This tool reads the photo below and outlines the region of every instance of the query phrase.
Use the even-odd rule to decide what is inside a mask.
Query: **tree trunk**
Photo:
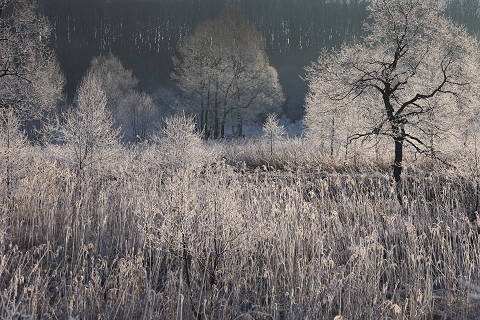
[[[404,145],[406,134],[404,126],[394,114],[394,109],[390,100],[391,96],[390,86],[388,86],[383,96],[384,103],[386,111],[394,136],[393,136],[395,148],[395,157],[393,165],[393,177],[395,182],[396,194],[398,200],[401,206],[404,208],[403,194],[402,177],[403,165]]]
[[[335,117],[332,117],[332,128],[331,133],[330,150],[330,155],[333,159],[334,153],[334,149],[335,131]]]
[[[215,105],[214,114],[214,139],[218,139],[219,137],[219,122],[218,111],[218,107],[219,106]]]
[[[209,110],[207,109],[205,110],[204,121],[204,131],[205,139],[209,139],[211,135],[211,131],[209,125]]]
[[[396,139],[395,140],[395,158],[393,168],[393,174],[395,181],[397,184],[401,183],[401,176],[403,169],[403,147],[404,139],[402,138],[398,138]]]
[[[403,197],[402,177],[403,165],[404,144],[405,138],[403,129],[399,129],[402,133],[398,135],[395,139],[395,158],[393,166],[393,175],[395,183],[397,198],[402,207],[404,206]]]
[[[240,111],[239,111],[237,115],[238,127],[238,137],[243,137],[243,119],[241,114]]]
[[[220,136],[220,124],[219,113],[218,94],[218,82],[217,80],[216,84],[214,100],[214,139],[218,139]]]
[[[200,110],[201,110],[200,114],[199,127],[199,131],[203,134],[205,135],[205,119],[204,121],[205,115],[205,106],[204,102],[203,89],[201,95]]]
[[[221,138],[224,138],[225,136],[225,127],[227,116],[227,111],[225,105],[224,105],[223,109],[223,113],[221,123]]]
[[[6,170],[6,182],[7,200],[8,204],[7,205],[9,215],[13,210],[12,192],[11,181],[11,174],[12,176],[11,167],[11,151],[12,153],[10,139],[11,141],[10,132],[10,125],[9,121],[11,121],[11,114],[7,116],[9,117],[6,124],[6,139],[7,137],[6,145],[7,149]]]
[[[207,95],[205,107],[205,111],[204,124],[206,132],[206,138],[209,139],[211,135],[210,121],[209,117],[209,113],[211,102],[211,81],[209,78],[208,84]]]

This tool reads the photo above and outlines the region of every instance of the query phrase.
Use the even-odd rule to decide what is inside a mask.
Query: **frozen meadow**
[[[1,194],[2,209],[0,283],[1,287],[0,314],[4,320],[22,316],[30,318],[171,319],[334,319],[427,319],[436,318],[473,319],[480,309],[479,186],[478,168],[431,170],[428,161],[412,164],[404,181],[408,202],[404,208],[398,203],[388,165],[365,159],[350,160],[313,157],[315,153],[297,141],[284,140],[271,151],[270,139],[241,144],[230,154],[232,146],[221,143],[206,146],[193,131],[194,124],[181,117],[170,120],[162,136],[154,143],[146,143],[133,148],[116,147],[80,171],[64,146],[34,147],[22,144],[21,138],[12,153],[2,155]],[[288,157],[282,158],[292,148],[306,165],[313,158],[318,160],[311,168],[298,162],[290,166]]]
[[[251,320],[316,319],[478,319],[480,309],[480,47],[476,38],[443,14],[448,4],[433,0],[370,0],[364,38],[323,53],[307,70],[307,92],[303,133],[293,137],[287,134],[299,126],[284,127],[280,109],[286,99],[276,70],[270,64],[263,35],[235,10],[227,10],[219,17],[205,22],[180,41],[172,65],[178,95],[163,95],[169,110],[159,110],[151,96],[139,88],[139,80],[112,54],[96,57],[84,75],[69,106],[63,97],[65,80],[49,40],[52,26],[39,15],[34,0],[0,0],[0,319],[236,319]],[[257,137],[242,137],[257,125]]]

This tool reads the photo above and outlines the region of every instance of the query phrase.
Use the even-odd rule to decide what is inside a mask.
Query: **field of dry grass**
[[[407,208],[400,208],[387,171],[379,170],[341,172],[331,168],[323,170],[269,170],[263,165],[255,169],[231,165],[206,150],[200,161],[190,153],[200,149],[169,146],[174,156],[168,156],[159,145],[127,150],[122,150],[106,164],[97,163],[79,173],[71,169],[67,163],[54,157],[48,148],[29,147],[28,152],[12,153],[11,157],[21,157],[20,165],[1,172],[0,319],[24,318],[39,319],[441,319],[474,319],[480,311],[480,255],[478,205],[478,176],[445,171],[409,170],[405,179]]]

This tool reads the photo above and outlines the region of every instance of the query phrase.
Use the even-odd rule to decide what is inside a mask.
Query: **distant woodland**
[[[126,66],[133,70],[143,88],[152,93],[160,90],[175,90],[170,77],[173,66],[172,59],[179,41],[192,33],[196,26],[203,21],[216,17],[228,8],[236,10],[256,25],[264,35],[270,60],[273,66],[277,69],[286,97],[284,113],[293,120],[302,118],[306,85],[302,79],[305,67],[315,59],[320,49],[335,47],[346,41],[353,41],[359,36],[363,22],[366,17],[366,0],[238,0],[232,1],[216,0],[44,0],[41,8],[49,18],[55,29],[54,39],[61,66],[67,76],[67,92],[70,98],[93,57],[102,54],[112,53],[119,57]],[[478,22],[479,0],[460,0],[450,2],[448,13],[454,20],[464,25],[473,33],[478,34],[480,27]]]

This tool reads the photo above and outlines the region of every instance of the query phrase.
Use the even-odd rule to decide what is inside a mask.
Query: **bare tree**
[[[38,15],[36,11],[36,0],[1,0],[0,5],[0,108],[5,109],[12,108],[18,116],[30,118],[40,117],[45,110],[55,107],[63,87],[64,81],[59,69],[54,53],[49,48],[50,28],[46,20]]]
[[[254,27],[238,14],[226,13],[222,17],[201,24],[190,37],[186,38],[178,47],[178,55],[174,60],[175,70],[171,77],[178,81],[180,88],[192,98],[192,110],[187,110],[197,115],[200,128],[209,136],[219,138],[225,136],[225,129],[228,123],[235,127],[236,135],[242,135],[242,123],[249,118],[256,118],[259,112],[267,113],[276,110],[284,101],[283,91],[279,83],[276,71],[269,63],[265,48],[265,42],[262,36]]]
[[[284,127],[280,123],[277,114],[269,114],[264,124],[262,129],[263,137],[269,142],[270,146],[270,157],[273,158],[274,150],[274,143],[282,140],[286,135],[286,131]]]
[[[98,79],[92,73],[88,73],[82,81],[77,93],[75,106],[66,114],[64,120],[58,124],[56,128],[50,128],[59,142],[64,145],[60,151],[60,155],[75,168],[78,174],[95,165],[101,165],[106,164],[114,158],[119,145],[119,131],[113,128],[113,121],[110,113],[107,109],[107,98]]]
[[[310,88],[307,105],[308,113],[318,112],[329,115],[343,114],[353,123],[349,141],[361,139],[365,141],[377,136],[389,137],[394,143],[393,176],[398,187],[401,181],[405,146],[413,147],[416,152],[438,156],[430,137],[449,137],[453,126],[461,126],[478,107],[475,91],[479,74],[478,42],[464,30],[442,15],[446,5],[438,1],[400,0],[396,1],[376,0],[369,5],[369,22],[365,27],[368,34],[360,44],[345,45],[338,51],[322,54],[317,63],[308,69]],[[403,196],[398,192],[399,200]]]

